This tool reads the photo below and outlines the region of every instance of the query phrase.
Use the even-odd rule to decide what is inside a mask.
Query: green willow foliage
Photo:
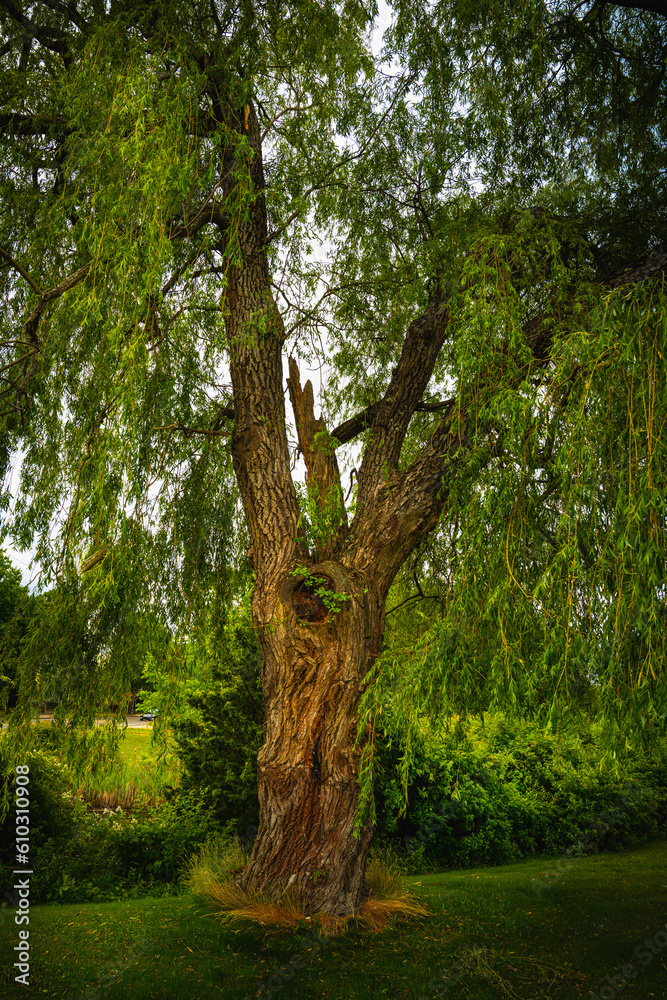
[[[187,645],[206,633],[208,612],[222,584],[247,575],[245,535],[229,452],[226,272],[239,259],[238,226],[256,196],[250,183],[250,147],[244,131],[230,127],[228,120],[255,100],[264,125],[275,125],[266,171],[277,178],[266,193],[271,225],[277,232],[268,252],[274,257],[280,245],[297,259],[310,206],[303,192],[318,189],[340,155],[332,122],[370,58],[360,41],[367,14],[353,3],[332,7],[266,5],[257,11],[169,2],[149,4],[80,3],[58,11],[39,4],[27,5],[24,24],[0,4],[0,90],[9,113],[0,117],[0,364],[0,452],[4,467],[20,463],[20,485],[14,502],[7,480],[2,494],[3,530],[20,548],[34,545],[48,594],[41,596],[17,669],[18,704],[9,729],[21,745],[32,738],[26,724],[45,697],[59,696],[58,723],[71,729],[72,755],[78,754],[74,727],[116,707],[121,717],[144,655],[163,657],[165,629],[172,634],[169,669],[185,671]],[[321,140],[317,165],[309,158],[316,136]],[[224,238],[214,223],[225,217]]]
[[[331,367],[322,399],[328,429],[382,398],[412,323],[437,291],[446,298],[448,335],[400,456],[405,467],[429,440],[445,411],[461,443],[442,481],[446,505],[439,527],[398,576],[390,602],[385,650],[364,693],[360,720],[381,723],[383,703],[396,702],[392,715],[409,734],[423,713],[460,713],[498,707],[550,721],[566,709],[597,711],[626,732],[664,728],[667,711],[665,680],[665,289],[660,247],[667,239],[667,87],[667,19],[654,12],[593,2],[435,3],[395,0],[381,55],[374,55],[367,35],[377,11],[356,2],[230,4],[168,0],[110,6],[89,0],[73,5],[25,4],[33,37],[0,2],[0,85],[5,99],[0,140],[0,446],[2,458],[22,461],[17,502],[4,491],[5,532],[24,548],[33,543],[54,593],[24,650],[21,718],[37,703],[50,673],[72,675],[67,702],[89,720],[98,702],[128,690],[132,653],[168,629],[180,636],[201,627],[218,581],[242,571],[246,545],[230,455],[226,275],[239,257],[238,224],[255,202],[244,123],[252,105],[262,132],[270,236],[266,252],[287,333],[285,351]],[[342,468],[355,462],[355,444],[338,452]]]
[[[665,516],[665,455],[667,322],[664,265],[645,281],[603,281],[667,242],[665,149],[667,20],[654,14],[597,4],[414,4],[398,2],[386,50],[408,68],[414,102],[408,103],[385,149],[403,164],[403,196],[384,182],[387,160],[366,158],[357,168],[366,185],[365,200],[349,197],[367,227],[357,226],[354,245],[340,248],[340,270],[362,279],[371,266],[384,277],[354,303],[369,338],[378,313],[388,315],[376,367],[344,346],[337,359],[362,390],[360,405],[377,398],[396,359],[407,317],[395,307],[397,283],[409,310],[434,278],[450,291],[451,333],[433,378],[431,398],[452,398],[466,447],[442,485],[448,501],[439,529],[406,565],[390,597],[386,645],[362,699],[360,733],[367,723],[406,736],[401,764],[406,784],[421,715],[460,714],[498,708],[551,725],[570,713],[597,712],[610,723],[605,734],[611,754],[618,737],[634,740],[664,730],[667,718]],[[413,426],[421,441],[436,425],[431,417],[417,414]],[[551,347],[541,355],[529,337],[540,324]],[[361,809],[373,804],[367,780]],[[360,376],[365,368],[377,375],[374,386]]]
[[[607,719],[606,746],[613,758],[619,740],[649,739],[666,730],[667,708],[665,473],[667,466],[667,300],[664,279],[637,289],[618,288],[590,305],[584,323],[559,331],[550,368],[536,379],[518,341],[506,350],[515,330],[510,311],[502,312],[504,268],[494,263],[495,245],[485,263],[491,293],[469,311],[469,338],[460,344],[457,399],[468,402],[465,412],[483,446],[469,454],[460,475],[448,486],[450,514],[440,522],[440,544],[447,547],[447,566],[439,571],[438,541],[414,562],[439,601],[416,620],[413,609],[408,626],[390,626],[385,651],[371,672],[375,680],[362,697],[361,718],[392,734],[407,734],[400,768],[406,783],[422,714],[435,717],[501,710],[557,728],[566,717],[597,716]],[[478,364],[481,353],[488,363],[482,378]],[[394,588],[398,598],[407,592],[403,581]]]

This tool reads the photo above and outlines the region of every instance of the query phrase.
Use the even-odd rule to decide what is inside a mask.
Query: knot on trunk
[[[318,591],[334,592],[334,586],[332,581],[326,577],[318,577],[311,581],[306,579],[299,582],[292,592],[291,599],[292,610],[298,619],[312,623],[323,623],[327,621],[330,611],[327,607],[322,595]]]
[[[333,561],[325,562],[296,567],[283,578],[279,592],[282,603],[301,623],[317,625],[327,623],[332,623],[362,585],[351,580],[348,571],[341,565]]]

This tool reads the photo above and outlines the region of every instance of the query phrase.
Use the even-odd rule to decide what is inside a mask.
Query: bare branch
[[[44,294],[40,287],[22,266],[1,247],[0,248],[0,255],[29,283],[31,287],[40,297]]]
[[[225,183],[232,174],[236,165],[235,158],[231,163],[227,162],[227,170],[224,163],[217,181],[206,198],[203,204],[190,215],[184,210],[184,220],[174,231],[170,229],[169,236],[170,240],[193,235],[207,224],[215,224],[222,230],[227,229],[227,223],[222,205],[228,192]],[[216,200],[216,193],[221,190],[221,200]]]
[[[444,296],[438,291],[431,298],[422,315],[413,321],[408,329],[399,361],[393,372],[389,385],[382,400],[374,407],[371,419],[372,439],[367,445],[359,472],[359,498],[362,505],[369,502],[381,477],[388,471],[397,468],[403,442],[411,419],[426,390],[447,333],[449,313]]]
[[[170,292],[184,272],[196,262],[201,254],[201,249],[198,248],[194,254],[175,272],[162,288],[161,292],[163,299]],[[198,276],[204,273],[209,273],[202,270],[196,273],[193,277]]]
[[[331,437],[336,439],[339,446],[347,443],[372,424],[380,403],[378,402],[373,404],[353,417],[345,421],[331,432]],[[414,408],[414,412],[437,412],[448,409],[456,402],[451,399],[435,403],[418,403]]]
[[[667,273],[667,251],[661,249],[653,251],[646,256],[627,263],[610,273],[604,278],[602,283],[610,288],[616,288],[628,284],[635,284]]]
[[[60,134],[70,134],[70,130],[65,128],[66,124],[65,119],[53,118],[42,115],[26,115],[15,113],[0,113],[0,130],[19,137],[40,136],[59,129],[63,130]]]
[[[84,279],[92,266],[92,261],[80,268],[58,285],[44,292],[40,292],[40,299],[24,323],[22,329],[22,340],[31,346],[32,362],[28,368],[27,359],[24,364],[23,376],[21,384],[17,391],[19,397],[24,396],[27,400],[28,392],[28,386],[36,371],[40,349],[37,333],[40,318],[48,303],[74,287]]]
[[[301,213],[302,209],[298,209],[292,212],[282,225],[268,234],[265,241],[265,246],[270,243],[285,231],[294,220],[298,218]],[[332,181],[328,179],[319,184],[312,185],[305,191],[302,197],[306,199],[316,191],[320,190],[325,187],[346,186],[340,182]],[[352,158],[342,159],[341,164]]]
[[[40,3],[58,13],[65,15],[79,30],[83,31],[87,26],[87,22],[71,4],[58,2],[58,0],[40,0]]]
[[[15,21],[21,25],[25,32],[49,50],[66,56],[69,51],[69,44],[67,38],[63,36],[59,38],[33,22],[10,0],[0,0],[0,8],[4,9]]]
[[[346,556],[361,570],[372,568],[382,587],[388,589],[400,567],[419,543],[437,524],[448,498],[447,484],[448,472],[455,478],[457,467],[468,444],[465,416],[452,411],[440,423],[418,456],[407,469],[395,472],[378,482],[371,501],[362,509],[359,504],[345,543]]]
[[[610,290],[634,284],[667,274],[667,252],[663,249],[655,249],[647,255],[624,264],[606,274],[600,281],[600,286]],[[523,330],[534,357],[539,361],[547,361],[550,355],[554,334],[572,306],[574,300],[570,299],[564,303],[553,302],[549,325],[545,325],[545,314],[541,313],[533,317],[524,324]]]
[[[325,508],[331,486],[336,485],[340,488],[340,476],[334,450],[321,436],[327,432],[322,417],[316,419],[314,415],[314,401],[312,384],[309,379],[301,390],[298,366],[294,358],[290,357],[288,386],[296,423],[299,444],[307,469],[307,482],[316,485],[316,504],[321,511]],[[318,549],[317,558],[323,560],[329,557],[336,539],[332,538],[327,544]],[[344,524],[346,519],[343,508]]]
[[[195,428],[187,426],[181,423],[173,423],[169,425],[154,426],[151,430],[158,431],[167,431],[172,432],[176,430],[182,431],[186,438],[196,435],[202,435],[212,437],[221,437],[228,436],[230,432],[229,430],[222,431],[205,428]]]
[[[347,443],[372,424],[374,416],[380,405],[378,401],[365,409],[364,411],[345,421],[332,431],[331,436],[337,440],[340,446]]]
[[[415,408],[415,411],[420,412],[437,412],[448,409],[454,404],[455,400],[453,399],[447,400],[435,403],[418,403]]]
[[[388,616],[399,609],[407,603],[417,600],[421,601],[424,600],[441,600],[441,595],[426,595],[421,592],[411,595],[385,613]]]
[[[93,262],[91,261],[78,269],[56,286],[43,293],[43,298],[48,302],[60,296],[84,280],[89,272]]]
[[[605,0],[603,5],[616,6],[655,13],[667,17],[667,4],[662,0],[644,0],[644,2],[637,2],[637,0]]]

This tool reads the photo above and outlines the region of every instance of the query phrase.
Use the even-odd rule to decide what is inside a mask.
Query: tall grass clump
[[[427,915],[428,911],[401,885],[400,876],[380,857],[371,856],[367,869],[367,877],[370,893],[357,915],[346,917],[318,913],[310,915],[303,900],[291,889],[278,894],[242,886],[240,876],[248,859],[248,851],[237,838],[226,840],[216,838],[207,842],[191,859],[184,872],[183,881],[186,888],[194,895],[212,905],[214,915],[222,919],[270,925],[293,931],[306,924],[317,926],[322,934],[330,936],[340,933],[351,923],[358,923],[374,932],[381,930],[395,917]]]

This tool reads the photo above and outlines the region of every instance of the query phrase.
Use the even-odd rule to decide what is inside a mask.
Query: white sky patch
[[[22,584],[29,587],[31,593],[38,590],[38,579],[40,572],[39,568],[30,567],[35,554],[34,548],[21,552],[13,547],[9,540],[5,540],[0,546],[11,561],[13,565],[20,569],[22,574]],[[3,491],[9,489],[12,497],[12,502],[10,508],[10,514],[13,510],[19,488],[20,474],[23,457],[20,453],[12,456],[3,484]]]

